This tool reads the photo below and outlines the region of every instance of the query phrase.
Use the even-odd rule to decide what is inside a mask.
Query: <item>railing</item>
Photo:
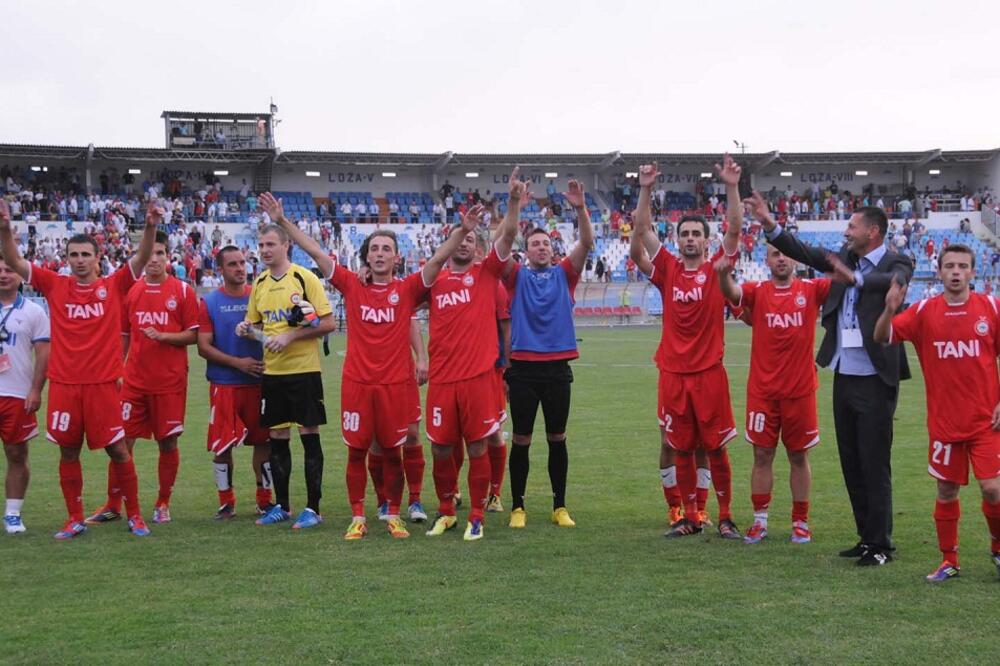
[[[1000,236],[998,233],[998,219],[1000,217],[990,206],[983,206],[980,211],[982,224],[987,227],[994,236]]]

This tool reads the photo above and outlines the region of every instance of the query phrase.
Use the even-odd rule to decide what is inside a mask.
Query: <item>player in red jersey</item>
[[[450,262],[450,267],[440,273],[430,292],[429,384],[427,395],[427,435],[432,444],[434,484],[439,501],[439,512],[427,536],[440,536],[457,525],[454,496],[458,478],[451,449],[466,443],[469,466],[468,477],[470,512],[464,539],[471,542],[483,537],[484,510],[488,499],[491,471],[486,440],[500,428],[500,415],[497,410],[495,369],[498,347],[496,319],[496,295],[501,276],[510,264],[510,249],[517,230],[522,200],[528,200],[528,187],[520,178],[516,167],[510,177],[510,196],[508,211],[496,234],[494,245],[482,262],[475,261],[476,231],[467,232]]]
[[[364,500],[367,477],[365,459],[373,440],[378,441],[383,461],[384,488],[389,504],[387,527],[392,537],[405,538],[410,535],[399,516],[404,477],[400,447],[404,444],[413,416],[410,409],[415,370],[408,343],[413,312],[464,235],[457,231],[437,250],[421,271],[401,280],[394,279],[393,274],[399,254],[394,232],[382,230],[373,232],[368,241],[367,262],[371,272],[371,280],[363,284],[354,273],[331,261],[322,248],[284,217],[281,203],[265,192],[260,199],[264,208],[315,261],[320,271],[344,296],[349,331],[343,373],[341,397],[343,437],[349,448],[346,478],[353,518],[345,535],[348,540],[360,539],[367,533]],[[469,232],[480,223],[483,208],[479,205],[463,217],[462,228]]]
[[[145,266],[145,275],[129,291],[125,299],[122,333],[126,356],[121,402],[126,445],[131,453],[138,438],[156,439],[159,449],[158,471],[159,491],[152,519],[154,523],[170,522],[169,502],[179,467],[180,457],[177,441],[184,428],[188,369],[187,346],[196,342],[198,323],[198,299],[191,286],[168,274],[167,234],[157,232],[152,256]],[[88,525],[115,519],[120,515],[122,496],[113,463],[108,466],[108,503],[87,519]]]
[[[732,275],[732,264],[724,257],[715,262],[720,288],[735,310],[747,309],[753,331],[747,392],[745,439],[753,445],[754,461],[751,476],[751,497],[755,520],[744,537],[746,543],[758,543],[767,536],[768,509],[773,487],[773,463],[779,435],[786,449],[790,465],[790,484],[793,503],[791,542],[806,543],[812,539],[808,523],[809,493],[811,479],[808,451],[820,442],[816,404],[817,379],[813,353],[818,313],[830,290],[831,279],[797,279],[794,274],[795,263],[772,246],[768,246],[766,261],[771,273],[771,280],[736,285]],[[746,202],[755,217],[767,226],[774,224],[764,199],[756,192]]]
[[[684,216],[676,227],[681,259],[677,259],[662,246],[652,226],[650,191],[659,176],[656,164],[642,166],[639,173],[640,197],[634,216],[635,231],[631,240],[630,256],[660,291],[663,301],[663,332],[655,358],[659,370],[658,413],[661,430],[661,479],[674,467],[684,509],[684,518],[673,524],[665,536],[672,537],[691,535],[703,531],[697,504],[697,476],[694,452],[700,446],[706,450],[719,504],[719,534],[725,538],[742,538],[731,516],[731,470],[726,446],[737,434],[732,415],[727,374],[723,365],[725,299],[715,283],[717,279],[712,263],[725,255],[734,261],[738,253],[743,208],[737,191],[742,169],[726,154],[722,166],[716,165],[718,176],[725,183],[727,195],[727,228],[720,250],[707,262],[705,256],[709,232],[708,224],[701,216]]]
[[[983,510],[990,533],[992,561],[1000,574],[1000,399],[1000,380],[997,363],[1000,352],[1000,307],[994,297],[971,292],[970,287],[975,271],[975,255],[966,245],[951,244],[939,254],[939,275],[945,288],[941,295],[920,301],[897,315],[905,297],[906,287],[893,283],[886,295],[885,307],[876,324],[873,337],[876,342],[893,344],[907,340],[914,344],[925,378],[927,425],[930,439],[928,473],[937,480],[937,498],[934,513],[939,546],[943,556],[943,563],[925,579],[934,583],[959,576],[958,539],[959,487],[967,484],[970,464],[981,489]]]
[[[147,208],[145,231],[137,252],[125,265],[106,278],[99,275],[99,255],[96,243],[90,236],[79,235],[69,238],[66,255],[73,275],[62,276],[40,267],[34,267],[19,255],[10,224],[9,211],[5,203],[0,203],[0,248],[8,265],[47,299],[51,320],[51,353],[48,371],[49,385],[47,408],[48,438],[60,446],[60,483],[69,515],[64,527],[55,534],[56,539],[70,539],[86,531],[82,500],[83,477],[79,458],[85,435],[89,449],[104,449],[112,460],[125,500],[130,531],[137,536],[149,535],[149,531],[141,515],[134,462],[125,443],[118,385],[122,375],[121,322],[123,300],[151,256],[157,227],[165,212],[153,202]]]
[[[252,287],[248,283],[247,262],[242,250],[230,244],[221,248],[216,257],[223,283],[219,290],[204,296],[199,306],[198,352],[206,361],[206,377],[209,381],[209,404],[211,416],[206,437],[207,449],[214,454],[213,463],[220,505],[216,513],[216,520],[226,520],[236,517],[236,497],[233,481],[233,449],[241,445],[252,447],[251,463],[256,483],[256,516],[266,515],[273,507],[273,494],[271,489],[269,431],[261,425],[261,377],[264,369],[261,342],[237,335],[235,329],[245,316]]]

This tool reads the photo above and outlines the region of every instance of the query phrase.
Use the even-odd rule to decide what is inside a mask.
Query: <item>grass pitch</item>
[[[650,361],[659,337],[659,328],[583,328],[568,434],[570,457],[568,505],[579,526],[571,531],[551,526],[545,443],[535,447],[527,500],[528,528],[517,533],[506,528],[507,514],[488,514],[485,540],[464,544],[460,528],[432,541],[415,525],[410,540],[394,542],[369,512],[371,532],[363,543],[341,540],[349,515],[343,478],[345,457],[338,426],[340,355],[326,358],[324,379],[331,425],[321,431],[326,455],[324,526],[299,534],[284,526],[253,526],[253,484],[247,450],[236,451],[239,518],[221,525],[212,520],[217,501],[209,455],[203,446],[208,404],[203,361],[192,352],[187,431],[181,439],[182,465],[172,507],[174,521],[141,540],[128,535],[122,522],[102,526],[67,544],[51,539],[64,517],[54,446],[38,438],[31,445],[32,478],[24,513],[28,534],[0,539],[0,663],[500,663],[983,663],[995,660],[1000,584],[987,556],[987,537],[976,488],[963,490],[963,577],[936,588],[922,579],[939,561],[933,525],[934,484],[927,475],[923,385],[920,376],[904,384],[897,416],[894,456],[896,561],[886,567],[861,569],[835,553],[857,541],[837,458],[830,407],[831,374],[821,370],[820,416],[822,444],[813,451],[812,544],[791,545],[787,462],[778,456],[769,541],[753,547],[721,540],[714,532],[673,542],[664,540],[665,508],[659,481],[655,369]],[[727,359],[735,418],[741,433],[750,333],[743,325],[727,327]],[[731,443],[736,521],[745,530],[750,519],[749,480],[751,452],[741,438]],[[104,500],[106,455],[84,454],[85,507],[92,510]],[[148,517],[156,490],[156,445],[140,441],[136,450],[142,499]],[[301,449],[293,444],[295,509],[304,501]],[[424,498],[429,511],[435,506],[428,451]],[[334,351],[345,348],[341,337],[331,340]]]

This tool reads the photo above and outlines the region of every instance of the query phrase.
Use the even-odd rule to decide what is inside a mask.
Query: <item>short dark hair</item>
[[[549,232],[545,229],[541,227],[536,226],[529,230],[524,234],[524,240],[526,244],[530,237],[537,234],[543,234],[549,237]]]
[[[81,233],[80,234],[76,234],[70,237],[67,242],[67,249],[70,244],[87,244],[91,245],[94,251],[95,255],[99,254],[99,249],[96,241],[91,235]]]
[[[976,259],[975,254],[969,246],[959,243],[952,243],[942,249],[938,256],[939,268],[943,263],[944,256],[949,253],[965,253],[969,255],[971,259],[971,267],[975,269],[975,263]]]
[[[155,238],[154,243],[158,243],[164,245],[169,250],[169,237],[164,231],[158,230],[155,234]]]
[[[857,208],[854,212],[862,217],[869,226],[874,226],[878,228],[880,236],[885,237],[888,230],[888,220],[884,210],[875,206],[866,206]]]
[[[696,222],[701,224],[702,226],[705,238],[709,238],[710,232],[709,226],[704,216],[693,214],[683,215],[677,225],[677,233],[679,237],[681,226],[687,222]]]
[[[243,254],[241,249],[236,246],[232,245],[227,245],[221,248],[220,248],[216,256],[217,264],[221,266],[225,263],[225,253],[232,251],[240,252],[241,256]]]

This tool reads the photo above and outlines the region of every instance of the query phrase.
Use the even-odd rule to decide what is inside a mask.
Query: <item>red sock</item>
[[[485,506],[487,502],[491,479],[491,463],[487,454],[476,457],[469,457],[468,482],[470,497],[470,512],[469,517],[470,521],[477,519],[483,520]]]
[[[404,476],[400,446],[390,449],[382,449],[384,488],[389,506],[388,515],[399,516],[404,480]]]
[[[457,473],[452,455],[444,458],[433,457],[433,476],[436,494],[439,500],[439,511],[442,515],[455,516],[454,494],[457,483]]]
[[[218,491],[220,506],[230,505],[235,507],[236,501],[234,490],[232,488],[228,488],[230,489]]]
[[[663,491],[666,502],[670,508],[682,506],[681,495],[677,485],[675,484],[671,486],[664,486]]]
[[[719,507],[719,520],[731,520],[731,495],[732,475],[727,448],[724,447],[708,453],[708,455],[714,488]]]
[[[987,522],[991,538],[991,553],[996,554],[1000,554],[1000,503],[994,504],[987,503],[984,499],[982,503],[982,510]]]
[[[348,493],[348,497],[353,517],[361,517],[365,516],[364,505],[365,493],[368,477],[366,470],[365,461],[367,452],[362,449],[348,447],[348,459],[346,469],[346,485]],[[369,465],[372,457],[368,455]]]
[[[273,503],[273,494],[271,489],[262,487],[257,487],[256,492],[256,502],[258,507],[265,507]],[[234,501],[235,503],[235,496]]]
[[[677,483],[683,506],[686,519],[697,524],[699,522],[696,497],[696,484],[697,476],[694,456],[692,452],[683,452],[677,451],[675,458],[675,464],[677,472]]]
[[[180,453],[179,448],[175,448],[169,451],[160,451],[158,465],[159,494],[156,504],[158,506],[165,506],[169,505],[170,500],[178,472],[180,460]]]
[[[793,501],[792,512],[792,521],[795,522],[799,521],[804,522],[808,522],[809,505],[809,501]]]
[[[108,472],[107,491],[108,497],[106,506],[109,509],[121,514],[122,506],[122,494],[114,463],[109,458],[108,465]]]
[[[761,494],[751,493],[751,500],[754,512],[758,512],[767,511],[772,497],[772,493],[759,493]]]
[[[959,567],[958,550],[958,524],[961,512],[959,500],[955,500],[946,502],[939,499],[935,503],[934,517],[939,545],[944,561],[956,567]]]
[[[506,467],[507,447],[505,443],[502,443],[498,446],[488,446],[487,451],[490,463],[489,495],[500,496]]]
[[[421,446],[403,446],[403,464],[405,477],[409,493],[409,504],[421,501],[422,486],[425,468],[424,450]]]
[[[60,484],[70,520],[81,521],[85,518],[82,500],[82,490],[83,486],[82,467],[78,460],[73,462],[59,461],[59,472]]]
[[[460,493],[460,488],[458,484],[458,480],[464,463],[465,456],[464,443],[460,443],[452,447],[452,458],[454,466],[456,478],[455,492],[456,494]]]
[[[127,515],[130,519],[142,516],[138,495],[138,487],[137,476],[133,458],[131,456],[124,462],[113,462],[118,480],[124,500]]]
[[[711,472],[706,468],[698,467],[696,471],[697,475],[696,498],[699,512],[704,512],[707,506],[708,492],[712,479]]]
[[[384,464],[382,455],[369,452],[367,465],[369,474],[370,474],[376,495],[376,503],[380,508],[386,501],[384,489],[384,478],[383,474]]]

